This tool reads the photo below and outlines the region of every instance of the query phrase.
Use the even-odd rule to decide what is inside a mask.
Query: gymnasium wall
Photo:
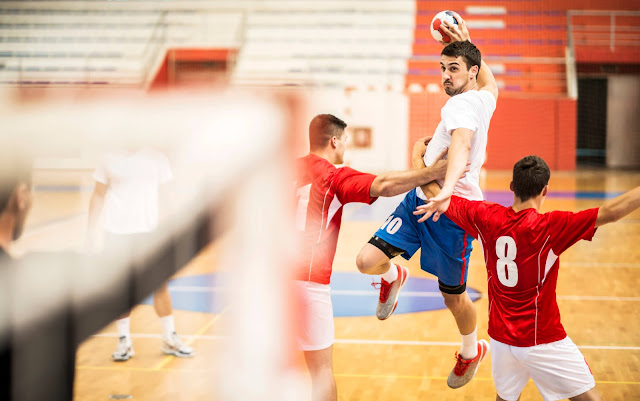
[[[502,169],[511,169],[514,163],[526,155],[535,154],[545,159],[553,170],[574,170],[576,166],[575,160],[576,140],[576,101],[568,98],[519,98],[503,96],[499,98],[497,107],[491,122],[487,150],[487,157],[484,167],[489,170]],[[412,94],[410,103],[409,152],[413,143],[422,136],[432,135],[440,120],[440,110],[449,97],[443,94]]]

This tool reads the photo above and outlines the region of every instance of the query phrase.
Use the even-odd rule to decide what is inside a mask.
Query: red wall
[[[490,170],[512,169],[514,163],[526,155],[536,154],[544,159],[552,170],[576,170],[576,100],[562,98],[520,98],[501,96],[491,122],[487,150],[487,157],[484,167]],[[410,94],[409,108],[410,112],[409,130],[410,134],[410,148],[417,139],[423,136],[432,135],[440,120],[440,109],[449,97],[443,94]]]

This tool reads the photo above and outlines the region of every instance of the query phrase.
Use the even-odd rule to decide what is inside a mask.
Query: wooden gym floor
[[[584,354],[594,374],[598,388],[607,400],[640,400],[640,295],[635,292],[640,285],[640,212],[636,212],[622,221],[599,229],[592,242],[581,242],[562,255],[557,295],[565,329]],[[459,336],[454,320],[446,309],[397,314],[382,323],[374,317],[375,301],[371,306],[371,317],[336,317],[336,343],[334,347],[334,364],[340,401],[484,400],[495,400],[490,358],[483,363],[473,381],[461,389],[451,390],[446,385],[446,377],[454,364],[454,352],[458,350]],[[105,400],[114,395],[131,395],[134,400],[215,400],[216,370],[214,363],[221,345],[219,340],[227,309],[219,308],[213,312],[175,309],[174,314],[179,334],[196,349],[197,355],[189,360],[163,355],[160,351],[160,323],[150,305],[140,305],[134,309],[130,320],[136,356],[126,363],[111,362],[111,355],[117,339],[115,324],[111,324],[82,344],[78,350],[75,400],[80,401]],[[33,208],[24,237],[15,245],[17,253],[45,249],[49,250],[82,247],[88,205],[92,184],[89,172],[38,171],[34,178],[35,195]],[[550,188],[551,195],[544,204],[544,210],[579,210],[600,205],[608,197],[640,185],[640,172],[588,170],[575,173],[553,173]],[[353,218],[364,205],[346,209],[334,266],[336,273],[356,272],[355,255],[384,219]],[[213,273],[218,269],[217,252],[220,243],[214,243],[184,268],[177,276],[184,278]],[[476,243],[470,265],[468,285],[486,295],[486,272]],[[507,196],[510,172],[489,172],[482,183],[484,192]],[[487,339],[487,295],[476,301],[478,316],[478,337]],[[419,269],[418,259],[415,255],[406,265],[411,269],[411,278],[434,278]],[[542,400],[533,383],[529,382],[522,395],[522,400]],[[175,288],[174,298],[189,288]]]

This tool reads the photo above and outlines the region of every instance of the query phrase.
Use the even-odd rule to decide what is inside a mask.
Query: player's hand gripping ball
[[[441,43],[450,43],[451,39],[445,32],[442,28],[443,21],[447,21],[450,26],[456,25],[457,27],[458,23],[455,13],[447,10],[439,12],[433,19],[430,27],[433,38],[437,41]]]

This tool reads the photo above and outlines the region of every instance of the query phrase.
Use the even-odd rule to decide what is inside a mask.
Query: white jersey
[[[126,234],[150,232],[157,227],[159,218],[158,213],[158,196],[160,185],[172,179],[172,172],[167,157],[160,152],[152,149],[145,148],[134,152],[115,152],[107,154],[97,166],[93,176],[95,180],[108,186],[104,207],[104,231],[116,234]]]
[[[469,157],[471,163],[469,172],[457,182],[453,194],[470,200],[483,200],[483,195],[479,185],[479,178],[480,170],[485,160],[488,132],[491,118],[496,107],[496,98],[487,90],[471,90],[451,97],[441,110],[441,119],[432,139],[428,144],[424,159],[426,165],[431,165],[443,150],[451,145],[451,135],[454,129],[465,128],[474,131]],[[425,201],[426,197],[419,187],[416,195]],[[444,181],[442,180],[438,183],[442,186]]]

